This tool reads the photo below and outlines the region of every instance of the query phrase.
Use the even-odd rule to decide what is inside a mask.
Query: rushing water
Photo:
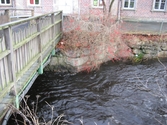
[[[42,75],[38,77],[28,94],[30,95],[30,103],[36,102],[36,95],[40,95],[38,106],[38,114],[40,118],[44,118],[48,122],[51,118],[52,114],[50,106],[54,106],[54,110],[53,115],[55,118],[59,115],[63,114],[65,115],[65,119],[71,122],[75,125],[79,125],[82,123],[79,121],[83,121],[84,125],[163,125],[167,125],[167,68],[163,67],[167,65],[167,59],[162,59],[163,65],[157,60],[153,60],[139,64],[124,63],[118,62],[117,63],[109,62],[101,66],[99,70],[88,73],[86,72],[82,72],[75,74],[66,73],[46,72]]]

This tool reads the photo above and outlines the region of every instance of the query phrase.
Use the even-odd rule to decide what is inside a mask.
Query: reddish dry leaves
[[[66,24],[66,28],[70,27],[72,30],[65,30],[62,40],[58,43],[57,48],[59,48],[70,57],[73,58],[81,58],[86,56],[89,58],[86,63],[82,65],[82,70],[84,70],[91,71],[91,70],[99,68],[100,64],[108,60],[118,60],[123,57],[124,58],[125,58],[132,55],[131,51],[129,51],[129,48],[122,39],[124,36],[122,38],[122,34],[120,31],[117,27],[113,28],[107,26],[112,26],[113,21],[108,21],[112,19],[99,19],[90,18],[89,23],[92,27],[96,27],[99,23],[103,26],[103,31],[94,30],[90,30],[89,28],[86,30],[81,28],[83,28],[84,21],[86,22],[88,21],[86,17],[85,18],[86,20],[79,22],[81,21],[74,20],[74,18],[70,19],[67,20],[70,24],[64,23]],[[76,61],[75,65],[77,66],[78,64]],[[81,18],[84,19],[84,17]],[[107,24],[110,23],[110,25]]]

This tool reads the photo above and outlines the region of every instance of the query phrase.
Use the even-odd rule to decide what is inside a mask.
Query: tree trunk
[[[111,13],[111,10],[113,3],[115,0],[112,0],[109,6],[109,13]]]
[[[102,0],[103,6],[103,13],[106,13],[106,5],[104,0]]]

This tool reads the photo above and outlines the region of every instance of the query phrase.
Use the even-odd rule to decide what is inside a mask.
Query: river
[[[157,59],[153,60],[146,61],[140,64],[134,64],[130,62],[108,62],[102,65],[98,70],[90,72],[71,73],[67,73],[46,72],[38,77],[34,84],[28,93],[30,96],[28,103],[31,106],[36,103],[36,96],[39,95],[38,108],[37,113],[40,118],[49,121],[52,116],[55,118],[63,114],[65,115],[63,119],[67,120],[75,125],[81,125],[81,121],[85,125],[167,125],[167,68],[164,66],[167,66],[167,59],[161,59],[161,64]],[[54,107],[53,111],[53,115],[51,109],[52,105]]]

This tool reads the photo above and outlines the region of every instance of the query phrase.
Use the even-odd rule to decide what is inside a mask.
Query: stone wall
[[[137,44],[139,45],[133,46],[132,45],[132,49],[133,53],[138,54],[142,53],[144,54],[144,58],[150,58],[163,57],[167,57],[167,42],[160,42],[162,43],[156,42],[152,43],[148,42],[145,43],[143,42],[139,43]]]
[[[136,55],[143,53],[144,57],[144,58],[148,58],[148,59],[152,58],[163,57],[167,57],[167,36],[150,35],[132,35],[128,37],[125,40],[126,45],[130,47],[132,51],[133,54]]]
[[[159,40],[158,41],[159,37],[153,37],[151,40],[149,36],[140,37],[132,36],[128,37],[128,35],[125,40],[124,38],[124,42],[127,44],[123,46],[119,45],[121,44],[116,44],[111,47],[113,49],[114,47],[114,54],[112,54],[110,53],[110,49],[106,49],[109,47],[107,45],[99,46],[98,48],[99,52],[98,53],[94,52],[95,53],[89,52],[93,49],[85,50],[84,57],[82,52],[82,56],[81,57],[80,52],[81,51],[70,52],[70,51],[65,53],[60,50],[57,52],[56,56],[52,57],[51,61],[49,65],[45,70],[53,71],[58,72],[66,72],[68,71],[73,72],[77,72],[85,70],[90,71],[94,69],[99,68],[100,64],[101,64],[110,60],[114,60],[112,61],[119,60],[124,59],[124,60],[128,59],[132,59],[138,55],[143,54],[143,59],[150,59],[160,57],[167,57],[167,39]],[[131,54],[126,54],[126,50],[129,49],[131,50],[127,50],[131,52]]]

